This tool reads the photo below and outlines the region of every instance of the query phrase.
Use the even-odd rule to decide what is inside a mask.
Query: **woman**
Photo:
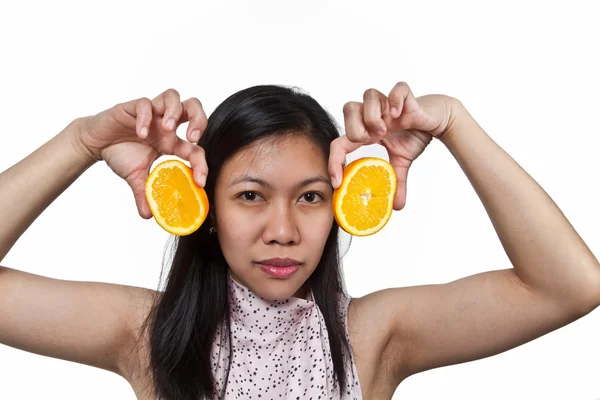
[[[0,271],[0,342],[24,350],[108,369],[128,379],[139,399],[254,398],[299,398],[389,399],[403,379],[422,371],[490,356],[523,344],[584,316],[600,304],[600,268],[596,259],[546,193],[481,128],[457,99],[439,94],[415,98],[407,84],[400,81],[387,96],[373,89],[366,90],[363,103],[351,102],[344,106],[346,135],[339,136],[333,119],[309,96],[277,86],[259,86],[240,91],[221,103],[208,121],[197,98],[182,101],[173,89],[153,99],[139,99],[118,105],[95,116],[78,119],[29,156],[0,175],[1,259],[38,215],[93,163],[103,160],[132,187],[140,216],[151,218],[143,188],[150,166],[162,154],[172,154],[190,162],[197,184],[206,188],[212,209],[208,219],[195,234],[179,238],[164,292],[112,284],[55,280],[3,267]],[[454,155],[484,204],[514,268],[486,272],[445,284],[387,289],[351,300],[344,292],[338,261],[338,229],[331,210],[332,191],[339,186],[346,155],[364,144],[383,144],[399,179],[394,209],[404,208],[408,168],[435,137]],[[292,266],[293,273],[284,278],[268,274],[269,269]],[[174,135],[177,125],[189,121],[185,141]]]

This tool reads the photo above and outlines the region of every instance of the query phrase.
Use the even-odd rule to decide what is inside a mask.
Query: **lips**
[[[267,259],[256,262],[263,272],[273,277],[280,279],[285,279],[290,277],[296,273],[300,269],[301,262],[297,260],[289,258],[270,258],[272,259]]]
[[[272,259],[268,259],[257,261],[257,264],[265,265],[269,266],[278,267],[286,267],[297,266],[301,265],[301,262],[297,260],[289,258],[270,258]]]

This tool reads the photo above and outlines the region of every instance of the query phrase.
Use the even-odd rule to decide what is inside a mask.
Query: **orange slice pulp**
[[[147,178],[145,188],[146,198],[153,216],[157,223],[169,233],[180,236],[191,234],[199,228],[206,218],[209,208],[208,198],[204,189],[196,185],[193,179],[192,169],[179,160],[167,160],[156,165]]]
[[[397,183],[395,171],[391,165],[384,159],[372,157],[365,157],[351,162],[344,168],[342,181],[340,185],[334,192],[332,200],[335,219],[343,230],[355,236],[366,236],[374,234],[383,228],[391,217]]]

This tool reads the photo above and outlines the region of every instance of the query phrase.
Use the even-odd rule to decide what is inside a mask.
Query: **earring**
[[[209,230],[209,234],[214,235],[216,232],[215,228],[213,227],[212,226]]]

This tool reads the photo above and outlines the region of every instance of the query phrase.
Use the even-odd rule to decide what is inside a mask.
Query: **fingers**
[[[330,153],[328,165],[328,168],[332,183],[333,188],[336,189],[340,186],[343,175],[343,168],[347,155],[359,148],[363,144],[350,141],[346,134],[332,141],[330,147]]]
[[[343,109],[345,128],[347,139],[352,142],[366,144],[370,143],[370,137],[363,120],[363,104],[358,102],[349,102],[344,105]]]
[[[182,106],[179,93],[173,89],[169,89],[156,97],[152,102],[154,115],[162,116],[161,126],[164,131],[175,131],[183,111],[183,106]]]
[[[204,131],[208,123],[207,118],[200,101],[196,98],[190,98],[182,103],[178,92],[173,89],[168,89],[152,101],[153,111],[156,116],[162,116],[160,123],[163,131],[170,132],[174,132],[179,124],[189,121],[186,136],[189,141],[197,142]],[[196,184],[201,187],[205,186],[208,169],[205,158],[204,150],[197,145],[184,140],[175,135],[168,134],[167,136],[161,135],[160,139],[156,140],[153,144],[162,154],[171,154],[190,162]]]
[[[397,186],[395,194],[393,209],[398,211],[404,208],[406,204],[407,183],[407,179],[409,168],[405,166],[396,166],[391,159],[395,172],[397,179]]]
[[[369,89],[363,94],[364,103],[363,110],[364,120],[364,124],[369,133],[382,137],[386,132],[386,124],[384,121],[383,116],[389,114],[388,100],[385,95],[375,89]]]
[[[369,89],[364,92],[363,99],[364,103],[354,102],[349,102],[344,105],[344,116],[346,133],[350,141],[365,144],[377,142],[386,134],[387,130],[386,123],[383,118],[389,114],[389,102],[386,96],[382,93],[375,89]]]
[[[334,140],[331,144],[330,149],[329,171],[334,189],[339,187],[343,174],[343,167],[347,154],[358,149],[361,145],[375,143],[385,136],[387,129],[382,116],[389,114],[389,106],[386,96],[374,89],[368,89],[363,96],[364,103],[356,102],[349,102],[345,104],[343,110],[346,135]]]
[[[406,82],[398,82],[390,92],[389,97],[390,114],[393,119],[398,118],[402,113],[407,114],[420,111],[420,107],[410,88]]]
[[[148,171],[136,170],[125,178],[127,182],[131,188],[133,192],[135,200],[139,215],[144,219],[148,219],[152,217],[152,214],[146,198],[145,191],[145,183],[148,176]]]
[[[152,120],[152,105],[151,101],[147,98],[142,98],[137,100],[135,104],[136,120],[136,132],[141,139],[145,139],[148,135],[150,127]]]
[[[197,143],[201,135],[206,128],[208,122],[207,117],[204,111],[201,102],[195,97],[187,100],[182,103],[183,110],[182,117],[183,121],[189,121],[186,136],[190,142]]]
[[[329,171],[334,189],[338,188],[341,182],[343,175],[343,167],[347,155],[365,144],[369,144],[379,141],[372,138],[370,132],[380,140],[386,133],[386,127],[382,118],[383,112],[387,113],[387,101],[384,95],[374,89],[368,89],[364,95],[364,104],[359,102],[349,102],[345,104],[343,108],[345,128],[346,135],[340,137],[332,141],[330,148]]]
[[[172,154],[182,159],[189,161],[193,172],[194,181],[200,188],[205,186],[208,169],[206,162],[204,150],[199,146],[176,137],[176,142],[172,151],[165,154]],[[146,170],[139,169],[130,174],[125,178],[133,192],[139,215],[146,220],[152,217],[152,216],[145,192],[145,186],[150,170],[151,162]],[[154,153],[151,159],[155,159],[159,157],[159,153]]]
[[[139,98],[141,99],[132,100],[128,102],[116,105],[116,108],[124,112],[125,119],[120,117],[121,113],[118,113],[116,117],[117,121],[121,122],[124,126],[129,126],[133,129],[135,125],[136,134],[142,139],[145,139],[148,135],[150,126],[152,119],[152,108],[150,100],[146,98]]]
[[[408,85],[404,82],[398,82],[387,96],[373,88],[364,92],[363,103],[355,102],[348,102],[343,106],[346,135],[336,139],[331,143],[328,167],[334,189],[340,186],[343,175],[343,167],[347,155],[365,144],[380,143],[384,145],[390,156],[390,162],[396,171],[397,179],[397,186],[394,201],[394,209],[399,210],[405,207],[406,201],[406,183],[410,161],[402,158],[397,159],[393,157],[389,147],[385,145],[385,137],[388,131],[393,132],[408,129],[418,128],[424,124],[423,111]]]
[[[156,115],[163,115],[161,125],[163,130],[168,131],[175,131],[178,125],[185,122],[189,122],[186,134],[187,139],[191,142],[197,142],[207,126],[208,121],[200,100],[194,97],[187,100],[182,103],[178,92],[173,89],[169,89],[153,100],[153,110]]]
[[[174,155],[182,159],[187,160],[190,162],[195,183],[200,187],[204,187],[208,171],[208,167],[206,162],[204,149],[201,147],[177,137],[173,152]]]

